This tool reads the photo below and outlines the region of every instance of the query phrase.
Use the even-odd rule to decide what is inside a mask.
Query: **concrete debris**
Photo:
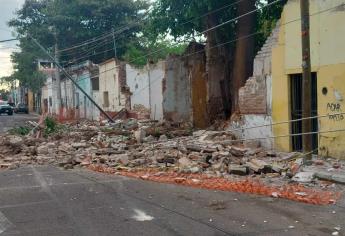
[[[292,179],[294,181],[302,183],[307,183],[312,182],[313,178],[314,180],[315,173],[313,172],[300,172],[296,174]]]
[[[35,135],[21,136],[6,134],[0,136],[0,169],[11,169],[26,165],[35,165],[54,164],[66,169],[71,169],[76,167],[85,168],[91,165],[100,165],[106,168],[114,168],[114,172],[124,170],[133,170],[153,168],[163,173],[167,171],[177,172],[183,174],[201,174],[212,177],[237,178],[248,178],[243,176],[251,176],[279,186],[291,180],[303,184],[321,184],[323,180],[339,183],[345,183],[344,163],[318,159],[312,161],[312,167],[304,167],[301,161],[303,156],[299,153],[281,153],[262,149],[256,142],[246,143],[237,142],[235,136],[229,132],[203,130],[192,132],[188,125],[160,122],[145,120],[127,119],[129,120],[118,120],[114,123],[81,121],[73,123],[61,124],[63,128],[58,132],[43,138]],[[186,179],[176,178],[175,183],[183,183]],[[196,177],[195,181],[200,181]]]
[[[234,165],[230,165],[229,168],[229,174],[242,175],[242,176],[247,175],[247,168],[246,166]]]
[[[319,173],[315,173],[315,177],[322,180],[325,180],[337,183],[344,184],[345,184],[345,173],[340,174],[339,172],[338,174],[327,172],[317,172]]]

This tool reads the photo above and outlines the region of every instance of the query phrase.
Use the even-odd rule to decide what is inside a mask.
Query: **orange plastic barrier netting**
[[[257,180],[249,179],[241,181],[233,181],[223,178],[211,177],[201,174],[182,174],[174,172],[161,172],[153,169],[133,171],[118,171],[113,168],[105,167],[97,165],[91,165],[88,169],[98,172],[110,174],[117,174],[123,176],[142,179],[150,181],[188,186],[205,189],[236,192],[254,194],[275,197],[282,198],[305,203],[317,205],[322,205],[333,204],[340,198],[341,194],[329,191],[315,190],[307,188],[299,184],[287,184],[280,187],[268,186]]]

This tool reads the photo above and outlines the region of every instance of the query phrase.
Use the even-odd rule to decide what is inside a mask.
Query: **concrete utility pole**
[[[309,0],[300,0],[301,16],[302,55],[303,82],[302,83],[302,118],[312,117],[311,106],[311,71],[310,36],[310,21],[309,4]],[[305,159],[310,160],[312,156],[311,154],[312,150],[312,135],[303,135],[302,141],[303,145],[303,150],[306,155]],[[302,133],[308,133],[312,132],[312,119],[304,119],[302,125]]]
[[[57,88],[56,92],[57,94],[57,99],[56,103],[57,107],[56,107],[58,114],[59,115],[60,115],[61,107],[61,86],[60,69],[57,67],[56,66],[55,75],[56,82]],[[59,55],[58,40],[57,35],[56,28],[54,28],[55,44],[55,60],[58,64],[59,62]]]

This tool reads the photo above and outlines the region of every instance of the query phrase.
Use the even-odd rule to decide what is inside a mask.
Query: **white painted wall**
[[[165,64],[162,60],[156,64],[152,65],[147,65],[142,68],[137,68],[133,66],[126,64],[126,76],[127,84],[132,94],[131,99],[131,108],[133,109],[134,105],[142,105],[151,110],[151,119],[163,120],[163,90],[162,85],[163,79],[165,75]]]
[[[99,66],[100,73],[99,80],[100,85],[99,89],[99,103],[105,111],[117,112],[124,108],[126,99],[124,95],[121,93],[121,89],[119,83],[119,76],[118,78],[119,72],[118,65],[115,60],[111,60],[101,64]],[[109,106],[105,106],[103,97],[103,93],[107,91],[109,95]]]
[[[163,84],[162,84],[165,74],[165,62],[161,61],[156,64],[150,66],[150,77],[151,89],[150,93],[151,101],[151,119],[162,120],[163,120],[163,87],[162,89]]]
[[[260,139],[256,140],[259,141],[261,147],[263,147],[267,149],[272,149],[273,147],[273,140],[267,137],[272,137],[273,136],[272,127],[270,126],[263,127],[250,129],[245,129],[247,128],[260,126],[267,125],[271,125],[272,123],[272,117],[267,115],[242,115],[240,121],[233,121],[229,130],[235,130],[237,131],[233,131],[236,136],[241,139],[252,139],[266,137],[268,138],[267,139],[263,139],[259,140]],[[239,129],[241,130],[236,130]]]
[[[147,67],[148,66],[146,66],[142,68],[138,68],[128,64],[126,66],[126,80],[132,94],[131,97],[131,109],[133,109],[134,105],[142,105],[149,109],[150,107],[149,77],[149,73]]]

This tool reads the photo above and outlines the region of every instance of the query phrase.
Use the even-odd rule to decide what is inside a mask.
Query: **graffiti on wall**
[[[339,114],[339,113],[342,113],[341,104],[339,103],[328,103],[327,106],[327,111],[334,112],[338,113],[338,114],[331,114],[328,115],[329,119],[329,120],[336,121],[342,121],[344,120],[344,116],[343,114]]]

